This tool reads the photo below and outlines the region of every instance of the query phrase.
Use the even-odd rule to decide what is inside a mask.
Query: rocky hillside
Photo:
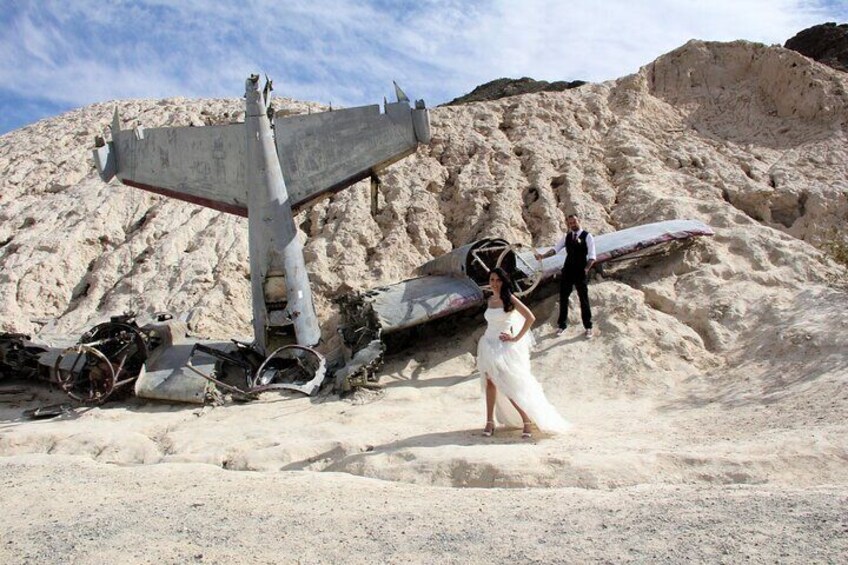
[[[791,38],[785,43],[785,47],[796,51],[804,55],[838,70],[848,73],[848,24],[838,25],[832,21],[805,29]]]
[[[477,87],[469,93],[454,99],[444,105],[447,106],[456,105],[465,103],[497,100],[505,97],[542,92],[559,92],[583,86],[587,82],[578,80],[572,81],[557,81],[551,82],[535,80],[527,77],[517,79],[501,78],[486,83]]]
[[[432,110],[433,142],[385,172],[379,212],[372,216],[367,185],[360,184],[317,205],[297,218],[307,238],[306,257],[328,336],[337,317],[330,299],[344,292],[403,279],[419,264],[476,238],[492,235],[523,243],[548,244],[557,238],[568,212],[581,213],[588,229],[600,233],[653,221],[686,216],[713,224],[719,235],[648,269],[621,274],[636,295],[598,291],[598,312],[648,312],[675,320],[672,335],[707,355],[724,350],[767,318],[766,309],[795,303],[803,290],[823,291],[845,272],[817,249],[844,228],[848,211],[848,77],[788,49],[753,44],[690,42],[626,77],[606,83]],[[78,332],[98,318],[128,310],[181,312],[196,334],[225,337],[250,334],[250,312],[246,220],[98,180],[89,157],[94,136],[105,131],[117,104],[125,125],[201,124],[240,119],[242,100],[125,100],[86,107],[0,136],[0,330],[51,333]],[[304,112],[309,105],[279,99],[276,106]],[[662,342],[662,335],[643,338]]]
[[[846,463],[848,300],[845,269],[819,250],[842,234],[848,218],[848,75],[782,47],[693,41],[617,81],[434,109],[431,144],[385,171],[378,213],[372,215],[368,185],[361,183],[297,216],[329,350],[337,317],[331,298],[337,295],[409,277],[420,263],[484,235],[547,245],[559,237],[567,213],[576,211],[596,234],[670,218],[695,218],[711,224],[717,233],[686,248],[605,269],[590,285],[597,336],[589,342],[577,331],[554,337],[555,297],[532,302],[538,340],[531,365],[551,402],[575,425],[574,432],[559,439],[527,443],[505,429],[489,442],[479,435],[483,414],[473,353],[482,327],[472,321],[389,356],[379,375],[383,391],[343,402],[304,398],[198,411],[147,405],[78,411],[72,418],[18,425],[21,408],[3,403],[0,416],[14,423],[0,438],[0,456],[76,454],[109,464],[210,463],[227,469],[257,471],[330,471],[315,481],[337,480],[341,473],[424,485],[475,487],[572,487],[549,500],[568,498],[580,489],[611,489],[632,504],[632,484],[647,492],[659,483],[689,488],[722,489],[720,497],[750,508],[747,487],[778,486],[794,496],[806,487],[835,489],[826,512],[813,507],[798,514],[817,517],[815,525],[792,522],[783,530],[765,526],[749,536],[767,546],[759,532],[828,531],[827,539],[839,540],[834,510],[845,497]],[[0,329],[77,335],[96,319],[130,309],[181,313],[196,334],[225,338],[250,335],[246,220],[98,180],[88,159],[92,140],[110,122],[113,104],[90,106],[0,137]],[[121,101],[124,124],[201,124],[240,119],[241,100]],[[326,482],[312,482],[303,492],[325,492]],[[309,106],[279,99],[292,113]],[[684,502],[679,511],[689,517],[695,503]],[[756,512],[774,503],[770,493]],[[722,516],[741,515],[729,506]]]

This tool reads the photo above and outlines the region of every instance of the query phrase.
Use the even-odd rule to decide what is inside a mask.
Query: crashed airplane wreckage
[[[95,326],[81,337],[76,344],[64,348],[50,347],[31,341],[29,335],[14,333],[0,333],[0,378],[11,377],[44,381],[61,389],[72,399],[84,404],[101,404],[110,400],[125,398],[133,393],[146,398],[195,403],[216,400],[221,390],[246,401],[263,391],[289,389],[310,394],[322,381],[326,372],[323,357],[302,346],[281,347],[265,359],[251,345],[238,342],[202,341],[189,337],[185,322],[173,319],[171,315],[161,313],[139,321],[132,314],[117,316]],[[240,350],[239,354],[226,353],[232,349]]]
[[[529,295],[560,275],[566,257],[561,254],[537,261],[534,253],[547,251],[550,247],[532,248],[511,244],[501,239],[481,239],[428,262],[417,269],[418,277],[380,288],[346,295],[337,300],[341,310],[342,321],[339,330],[352,357],[347,366],[336,373],[337,387],[344,390],[357,386],[365,386],[381,363],[386,348],[385,341],[390,336],[458,313],[482,308],[491,292],[488,282],[490,271],[496,267],[503,268],[513,279],[518,297]],[[639,226],[596,236],[597,266],[616,260],[634,258],[658,247],[700,236],[710,236],[715,234],[707,224],[693,220],[672,220]]]
[[[257,74],[246,80],[245,122],[218,126],[121,129],[117,109],[111,127],[111,140],[95,139],[94,161],[104,183],[116,176],[123,184],[248,218],[248,228],[254,343],[208,343],[188,337],[183,323],[163,317],[139,326],[131,314],[94,327],[74,347],[60,351],[35,345],[23,334],[0,334],[0,372],[39,377],[61,386],[75,400],[98,404],[132,387],[139,397],[176,401],[203,402],[211,385],[247,399],[264,390],[293,389],[310,395],[323,382],[328,364],[320,350],[321,334],[313,303],[303,252],[292,215],[307,205],[370,176],[373,196],[378,185],[377,172],[416,151],[418,145],[430,141],[429,113],[422,99],[413,105],[395,83],[397,102],[366,106],[304,115],[287,116],[285,112],[274,112],[270,102],[271,81],[261,89]],[[235,377],[241,386],[227,383]]]
[[[268,80],[260,91],[257,74],[246,80],[246,111],[244,124],[121,130],[117,111],[112,124],[112,141],[97,140],[94,158],[102,179],[107,182],[115,175],[123,184],[249,218],[248,226],[254,341],[251,345],[235,342],[225,347],[196,343],[188,350],[173,347],[165,355],[170,362],[160,370],[142,372],[134,386],[137,396],[170,400],[192,400],[201,388],[189,373],[237,395],[250,396],[262,391],[284,388],[311,394],[324,380],[327,362],[320,350],[321,336],[301,244],[293,216],[299,209],[370,176],[375,191],[378,171],[411,154],[430,139],[429,113],[423,100],[416,101],[415,107],[395,83],[397,102],[366,106],[290,117],[272,109],[269,95],[273,87]],[[245,389],[227,384],[224,378],[233,372],[241,374]]]
[[[134,391],[138,397],[171,401],[202,403],[223,391],[247,400],[266,390],[288,389],[311,395],[324,381],[328,370],[304,258],[292,214],[315,201],[371,176],[373,196],[378,184],[376,173],[430,141],[429,113],[421,99],[413,106],[396,84],[397,103],[384,103],[383,113],[377,105],[296,116],[274,113],[270,105],[270,81],[260,90],[257,75],[246,80],[246,122],[220,126],[121,129],[116,110],[109,142],[97,137],[94,159],[103,181],[117,177],[123,184],[249,218],[248,224],[254,339],[253,343],[201,341],[188,335],[186,325],[166,314],[138,321],[133,314],[114,317],[85,333],[75,345],[64,349],[42,347],[21,334],[0,334],[0,374],[37,378],[56,384],[81,403],[98,404]],[[484,239],[465,245],[420,267],[417,278],[340,299],[343,322],[340,331],[350,354],[343,367],[333,367],[337,390],[364,385],[379,367],[385,347],[382,340],[391,334],[485,304],[489,270],[498,265],[511,273],[522,297],[558,275],[564,258],[558,255],[537,263],[531,250],[497,239]],[[598,264],[661,244],[714,233],[708,226],[696,221],[670,221],[597,236]]]
[[[74,399],[84,403],[97,404],[127,395],[132,389],[139,397],[199,404],[216,398],[222,390],[239,399],[251,399],[263,391],[288,389],[310,394],[324,381],[328,368],[325,358],[313,348],[300,345],[283,345],[264,357],[253,343],[202,341],[189,337],[185,323],[163,313],[139,323],[133,316],[118,316],[91,329],[73,346],[63,349],[47,348],[29,341],[29,335],[0,333],[0,377],[10,375],[47,381],[59,386]],[[464,312],[474,313],[486,304],[489,272],[496,267],[504,268],[517,284],[517,296],[532,295],[559,276],[565,257],[559,254],[537,262],[533,254],[550,248],[527,248],[499,239],[480,239],[418,267],[418,277],[368,291],[349,294],[339,299],[342,321],[339,331],[350,354],[347,363],[334,371],[336,389],[343,391],[370,384],[381,364],[388,337]],[[669,220],[596,236],[597,265],[656,252],[666,246],[715,233],[708,225],[692,220]]]
[[[23,334],[0,333],[0,377],[7,376],[40,380],[59,387],[73,399],[84,404],[100,404],[108,400],[128,396],[139,378],[161,361],[162,354],[185,341],[186,325],[166,314],[157,314],[140,326],[132,315],[117,316],[90,329],[75,344],[65,348],[46,346],[30,341],[30,336]],[[198,401],[203,402],[209,389],[200,389]]]

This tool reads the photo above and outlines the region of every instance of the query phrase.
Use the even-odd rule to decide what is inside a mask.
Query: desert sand
[[[717,234],[663,255],[619,264],[594,277],[590,287],[598,336],[588,342],[577,329],[555,338],[556,298],[529,302],[538,317],[533,367],[549,398],[574,426],[569,435],[522,440],[514,429],[483,438],[483,408],[473,355],[483,320],[458,322],[455,332],[426,338],[390,355],[380,373],[381,389],[345,397],[265,394],[258,402],[194,408],[130,399],[36,423],[21,417],[25,408],[63,400],[61,393],[35,387],[30,400],[0,403],[1,524],[0,561],[265,562],[719,561],[840,562],[848,551],[848,272],[822,250],[841,238],[848,215],[848,76],[781,47],[693,41],[618,80],[557,93],[540,93],[432,110],[433,141],[384,173],[379,213],[372,217],[367,185],[357,185],[298,215],[324,334],[331,348],[338,315],[331,300],[342,293],[408,278],[418,264],[482,236],[538,245],[553,244],[573,210],[595,234],[672,218],[695,218],[713,226]],[[124,123],[199,125],[239,119],[241,101],[166,99],[95,104],[0,137],[0,331],[27,331],[45,340],[78,333],[112,313],[170,311],[183,315],[195,335],[222,338],[250,335],[246,220],[98,180],[88,157],[94,135],[102,133],[118,105]],[[321,106],[277,98],[275,104],[301,113]]]

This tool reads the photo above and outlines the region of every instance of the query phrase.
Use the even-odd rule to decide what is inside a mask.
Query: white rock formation
[[[848,470],[847,272],[818,249],[844,229],[848,207],[848,76],[779,47],[692,41],[620,81],[432,110],[433,142],[385,172],[379,213],[372,218],[367,185],[360,184],[298,215],[325,334],[330,336],[337,317],[331,299],[341,293],[407,278],[420,263],[480,236],[546,245],[558,238],[566,213],[577,211],[597,234],[666,218],[692,217],[713,225],[717,234],[673,253],[616,266],[590,284],[599,336],[554,338],[555,298],[531,304],[539,319],[533,366],[551,401],[576,426],[568,436],[522,441],[516,433],[498,429],[494,438],[482,438],[483,410],[472,353],[481,330],[468,324],[455,335],[432,338],[389,358],[380,376],[385,389],[375,402],[268,397],[250,405],[198,410],[137,402],[89,410],[49,422],[20,422],[20,406],[0,405],[0,447],[0,460],[12,493],[0,507],[13,523],[15,546],[3,544],[0,554],[19,562],[30,548],[53,547],[67,536],[44,537],[60,520],[79,520],[81,500],[98,505],[82,513],[99,518],[73,540],[102,558],[102,543],[84,541],[104,523],[125,523],[125,504],[134,509],[136,537],[111,536],[108,546],[184,562],[186,541],[162,512],[193,513],[197,500],[210,500],[192,538],[209,558],[234,559],[220,549],[233,539],[210,529],[209,511],[235,518],[235,530],[262,538],[251,545],[333,542],[313,555],[315,561],[386,554],[388,560],[444,561],[475,547],[489,560],[528,558],[548,561],[653,559],[835,561],[845,553],[844,511]],[[114,105],[102,103],[38,123],[0,137],[0,330],[77,334],[99,318],[127,310],[185,312],[195,334],[224,337],[250,334],[246,221],[97,179],[88,155],[94,137],[108,125]],[[150,126],[238,120],[240,100],[118,102],[124,120]],[[435,539],[461,540],[439,555],[414,552]],[[570,487],[557,490],[468,490],[420,487]],[[265,517],[311,516],[312,522],[291,522],[269,529]],[[342,546],[370,526],[367,545]],[[221,473],[201,464],[268,473]],[[277,100],[295,112],[319,106]],[[386,485],[350,474],[413,484]],[[80,458],[130,467],[95,465]]]
[[[691,42],[624,78],[564,92],[537,94],[432,110],[433,142],[385,173],[380,213],[372,217],[364,183],[321,203],[297,217],[308,238],[306,255],[328,336],[335,321],[330,299],[340,293],[408,277],[418,264],[478,237],[493,236],[542,245],[556,239],[567,212],[578,211],[589,229],[598,233],[678,216],[706,220],[718,230],[717,238],[627,281],[644,293],[647,308],[669,315],[708,350],[721,350],[760,321],[751,310],[768,298],[790,297],[801,289],[843,275],[815,249],[843,226],[848,210],[845,125],[848,118],[846,76],[789,50],[746,43]],[[166,310],[185,315],[195,334],[221,337],[250,334],[250,319],[246,223],[241,219],[97,179],[89,157],[93,136],[104,131],[116,103],[125,122],[149,126],[221,123],[240,119],[240,100],[168,100],[97,104],[6,134],[0,141],[0,328],[24,332],[78,333],[98,319],[130,309],[142,312]],[[320,106],[277,99],[277,105],[298,113]],[[609,304],[599,301],[599,313],[615,310],[621,297],[612,292]]]

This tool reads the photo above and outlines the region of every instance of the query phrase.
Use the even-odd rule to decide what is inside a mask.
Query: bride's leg
[[[523,428],[522,437],[529,438],[531,434],[531,426],[532,422],[528,415],[511,399],[509,400],[518,412],[522,419],[523,424]]]
[[[490,378],[486,374],[486,424],[484,432],[490,435],[494,430],[494,410],[497,393],[497,388]]]

